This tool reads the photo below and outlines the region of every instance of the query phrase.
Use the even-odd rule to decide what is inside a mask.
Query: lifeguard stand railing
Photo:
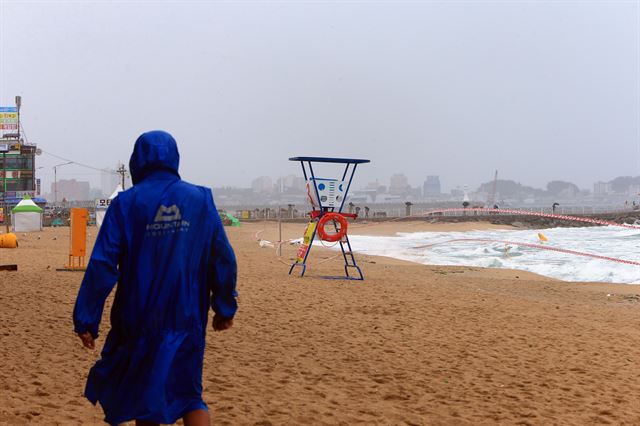
[[[298,251],[295,263],[290,266],[289,275],[298,267],[302,268],[300,276],[304,276],[306,269],[306,263],[316,236],[325,241],[338,243],[340,247],[344,261],[345,276],[335,277],[322,277],[333,279],[364,280],[363,274],[355,259],[347,233],[348,224],[347,218],[356,219],[358,215],[342,212],[358,164],[369,163],[370,160],[360,159],[315,157],[293,157],[288,160],[300,162],[306,183],[309,200],[312,207],[310,214],[310,220],[305,231],[303,239]],[[320,178],[315,175],[313,163],[326,163],[337,164],[344,167],[341,179]],[[331,233],[324,229],[327,224],[336,232]],[[350,270],[355,272],[358,274],[350,274]]]

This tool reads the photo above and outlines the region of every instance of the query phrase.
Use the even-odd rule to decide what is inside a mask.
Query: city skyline
[[[417,194],[419,189],[420,197],[427,197],[425,189],[433,178],[437,179],[440,188],[440,192],[432,191],[429,195],[433,197],[469,193],[483,192],[479,189],[483,185],[491,184],[493,180],[461,186],[450,187],[446,185],[446,177],[435,175],[425,175],[425,179],[421,182],[411,182],[404,173],[395,173],[387,179],[378,179],[368,182],[355,182],[353,190],[357,192],[377,188],[384,188],[381,192],[393,195],[400,195]],[[204,185],[213,188],[227,188],[237,190],[246,190],[251,189],[254,193],[267,194],[275,194],[292,189],[303,192],[306,183],[302,175],[293,173],[288,175],[276,177],[266,176],[255,176],[248,186],[215,185]],[[114,169],[104,168],[113,172],[111,173],[100,172],[100,185],[88,180],[82,180],[82,174],[76,175],[72,172],[64,173],[58,173],[58,190],[61,199],[66,192],[76,190],[67,190],[66,185],[86,184],[86,193],[90,192],[95,195],[100,193],[102,197],[109,196],[120,183],[120,178]],[[610,182],[621,176],[617,176],[605,181],[594,181],[589,188],[577,188],[581,192],[586,192],[595,195],[604,195],[614,193]],[[539,190],[545,191],[547,187],[534,187],[508,177],[500,177],[498,181],[509,181]],[[55,189],[54,181],[47,183],[46,179],[43,183],[42,188],[50,188],[49,192],[40,195],[52,197]],[[640,190],[639,186],[638,191],[630,190],[629,195],[637,195]],[[125,186],[131,186],[130,178],[127,177]],[[640,175],[632,178],[640,179]],[[574,183],[567,180],[561,182]]]

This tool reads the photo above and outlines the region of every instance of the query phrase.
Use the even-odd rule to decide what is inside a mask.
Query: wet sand
[[[512,424],[533,425],[640,424],[640,286],[563,282],[520,271],[418,265],[381,257],[357,256],[367,279],[363,282],[324,280],[320,275],[339,274],[343,268],[333,252],[314,247],[307,278],[286,275],[297,247],[284,244],[282,258],[277,257],[274,248],[261,248],[254,237],[277,241],[277,224],[254,223],[227,229],[239,260],[240,309],[233,330],[208,334],[203,383],[214,424],[239,425],[342,424],[475,425]],[[87,371],[100,353],[84,349],[72,331],[71,312],[82,274],[54,271],[66,261],[68,228],[51,229],[19,237],[20,249],[0,249],[0,263],[18,263],[19,272],[0,272],[0,424],[84,425],[101,424],[102,412],[82,397]],[[375,234],[444,230],[436,225],[403,222],[376,227],[353,227],[352,233]],[[304,224],[285,224],[284,239],[301,236]],[[449,230],[479,229],[484,224],[447,224]],[[103,318],[102,333],[108,329],[108,308]],[[97,230],[90,228],[91,242]]]

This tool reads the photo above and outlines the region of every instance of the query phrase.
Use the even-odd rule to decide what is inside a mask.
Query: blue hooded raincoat
[[[136,142],[130,162],[130,170],[134,186],[118,195],[110,205],[99,233],[76,302],[73,315],[75,331],[79,333],[89,332],[97,338],[105,300],[117,282],[117,288],[111,314],[111,326],[100,358],[90,371],[84,395],[94,404],[99,401],[105,413],[105,421],[114,424],[136,419],[162,423],[173,423],[189,411],[207,408],[202,399],[202,368],[209,307],[224,318],[232,318],[236,311],[236,260],[221,223],[210,190],[181,181],[178,171],[179,156],[175,140],[167,132],[155,131],[143,134]]]

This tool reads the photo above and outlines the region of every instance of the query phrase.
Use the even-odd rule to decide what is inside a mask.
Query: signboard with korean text
[[[95,203],[96,208],[106,208],[110,205],[111,201],[111,199],[97,199],[96,198]]]
[[[18,112],[16,107],[0,107],[0,130],[18,130]]]
[[[16,191],[15,193],[15,197],[22,198],[26,195],[27,195],[31,198],[33,198],[35,194],[34,191]]]

